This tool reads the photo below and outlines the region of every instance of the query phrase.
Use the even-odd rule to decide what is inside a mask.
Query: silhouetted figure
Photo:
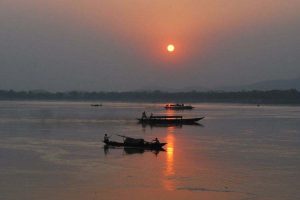
[[[150,118],[154,117],[153,116],[153,113],[151,113]]]
[[[106,133],[104,136],[104,142],[109,142],[109,137]]]
[[[154,143],[159,144],[160,143],[158,139],[159,138],[155,138],[153,141]]]
[[[142,119],[146,119],[147,117],[145,110],[142,114]]]

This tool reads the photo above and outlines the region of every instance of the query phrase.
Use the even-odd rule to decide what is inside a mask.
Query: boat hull
[[[136,119],[140,122],[138,123],[149,124],[194,124],[203,119],[205,117],[200,117],[202,118],[189,118],[185,119],[181,118],[173,118],[169,119],[161,118],[142,118]]]
[[[189,106],[166,106],[163,108],[173,110],[190,110],[194,108],[195,107]]]
[[[129,144],[121,142],[111,141],[103,141],[106,145],[110,146],[119,147],[134,148],[149,149],[157,150],[162,149],[163,146],[167,144],[168,143],[152,143],[148,142],[141,144]]]

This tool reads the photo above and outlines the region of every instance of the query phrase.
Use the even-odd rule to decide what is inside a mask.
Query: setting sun
[[[169,52],[173,52],[175,50],[175,46],[173,44],[169,44],[167,47],[167,51]]]

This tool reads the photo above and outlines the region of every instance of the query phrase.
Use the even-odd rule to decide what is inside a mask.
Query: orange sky
[[[300,1],[296,0],[265,0],[261,1],[245,0],[188,0],[184,1],[180,0],[148,0],[144,1],[138,0],[130,0],[126,1],[114,0],[101,1],[93,0],[53,0],[49,1],[27,0],[13,0],[12,2],[18,3],[23,10],[27,7],[29,11],[47,15],[48,19],[52,17],[51,15],[58,15],[62,20],[93,31],[98,31],[100,35],[105,31],[116,36],[117,40],[139,44],[138,51],[144,51],[149,53],[160,54],[161,46],[164,46],[170,42],[176,43],[189,54],[193,54],[193,48],[209,48],[207,38],[214,39],[220,37],[226,37],[226,35],[236,31],[241,31],[241,28],[257,26],[263,26],[266,24],[279,23],[297,17],[300,5]]]
[[[89,23],[100,32],[104,30],[113,33],[125,41],[132,40],[140,44],[142,48],[150,49],[157,52],[158,47],[162,45],[164,46],[170,42],[177,44],[176,46],[181,46],[191,53],[193,48],[202,48],[201,44],[205,43],[207,38],[211,38],[211,34],[215,37],[225,37],[225,35],[238,30],[242,27],[262,26],[266,23],[270,24],[275,23],[280,23],[298,15],[298,9],[296,5],[300,5],[300,1],[292,0],[283,1],[281,0],[266,0],[262,1],[244,0],[222,0],[214,1],[210,0],[200,1],[194,0],[184,1],[180,0],[160,1],[150,1],[131,0],[127,1],[112,0],[108,1],[78,1],[77,10],[74,11],[79,19]]]
[[[32,36],[28,44],[36,43],[39,49],[45,49],[45,45],[50,45],[49,52],[32,52],[29,56],[42,53],[48,56],[56,53],[61,56],[60,64],[68,63],[78,69],[78,77],[83,77],[79,67],[87,64],[75,63],[73,56],[77,58],[72,51],[76,51],[79,55],[91,51],[94,61],[88,54],[86,60],[90,60],[89,66],[94,65],[103,68],[109,64],[115,67],[104,76],[116,75],[116,79],[132,80],[128,71],[137,71],[137,76],[144,77],[149,75],[148,80],[153,81],[161,75],[160,79],[167,79],[169,67],[176,68],[186,75],[177,80],[188,84],[212,84],[208,83],[211,79],[214,84],[234,80],[230,77],[222,78],[220,68],[225,69],[238,64],[242,68],[249,68],[254,66],[269,66],[266,70],[257,69],[253,71],[252,77],[246,77],[250,73],[245,71],[244,77],[234,82],[240,82],[244,80],[250,82],[254,77],[258,77],[262,80],[270,79],[270,74],[275,78],[279,78],[280,66],[286,65],[294,66],[298,63],[279,63],[282,59],[268,63],[260,55],[257,50],[264,52],[278,51],[277,47],[288,41],[287,48],[294,43],[290,36],[296,37],[298,31],[294,25],[298,23],[300,16],[299,12],[300,6],[300,0],[184,0],[129,0],[125,1],[117,0],[14,0],[1,0],[0,5],[0,23],[2,32],[8,35],[0,36],[0,42],[11,44],[6,37],[11,37],[13,42],[28,43],[28,37]],[[196,73],[190,74],[186,70],[199,70],[198,63],[202,63],[198,75],[202,76],[203,83],[188,83],[189,80],[194,80]],[[177,50],[171,54],[165,51],[168,43],[173,43]],[[269,55],[268,60],[278,57],[286,57],[284,50],[280,56]],[[237,55],[238,51],[236,47],[241,47],[246,52],[242,55]],[[270,70],[273,62],[277,63],[277,71]],[[270,49],[263,50],[268,46],[260,47],[264,43],[270,43]],[[238,69],[229,69],[227,74],[231,74]],[[128,67],[125,71],[120,71],[121,65]],[[284,77],[289,77],[293,74],[286,71]],[[251,50],[245,49],[249,44],[253,45]],[[88,81],[92,75],[85,74]],[[8,70],[12,67],[7,67],[6,74],[11,74]],[[38,61],[44,63],[46,59],[42,58]],[[19,64],[10,62],[13,67]],[[24,63],[23,56],[19,62]],[[12,45],[11,49],[19,49]],[[97,55],[105,57],[97,59]],[[281,42],[276,42],[278,37]],[[54,62],[51,57],[49,62]],[[68,43],[63,45],[61,41]],[[225,53],[231,52],[231,56]],[[119,83],[123,85],[129,82]],[[298,48],[296,44],[293,48]],[[255,64],[251,63],[255,59]],[[240,60],[236,61],[237,56]],[[33,73],[28,71],[29,75]]]

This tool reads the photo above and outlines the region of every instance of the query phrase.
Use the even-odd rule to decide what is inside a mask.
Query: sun
[[[171,53],[172,52],[174,52],[175,48],[176,47],[172,44],[168,44],[166,48],[167,48],[167,51]]]

